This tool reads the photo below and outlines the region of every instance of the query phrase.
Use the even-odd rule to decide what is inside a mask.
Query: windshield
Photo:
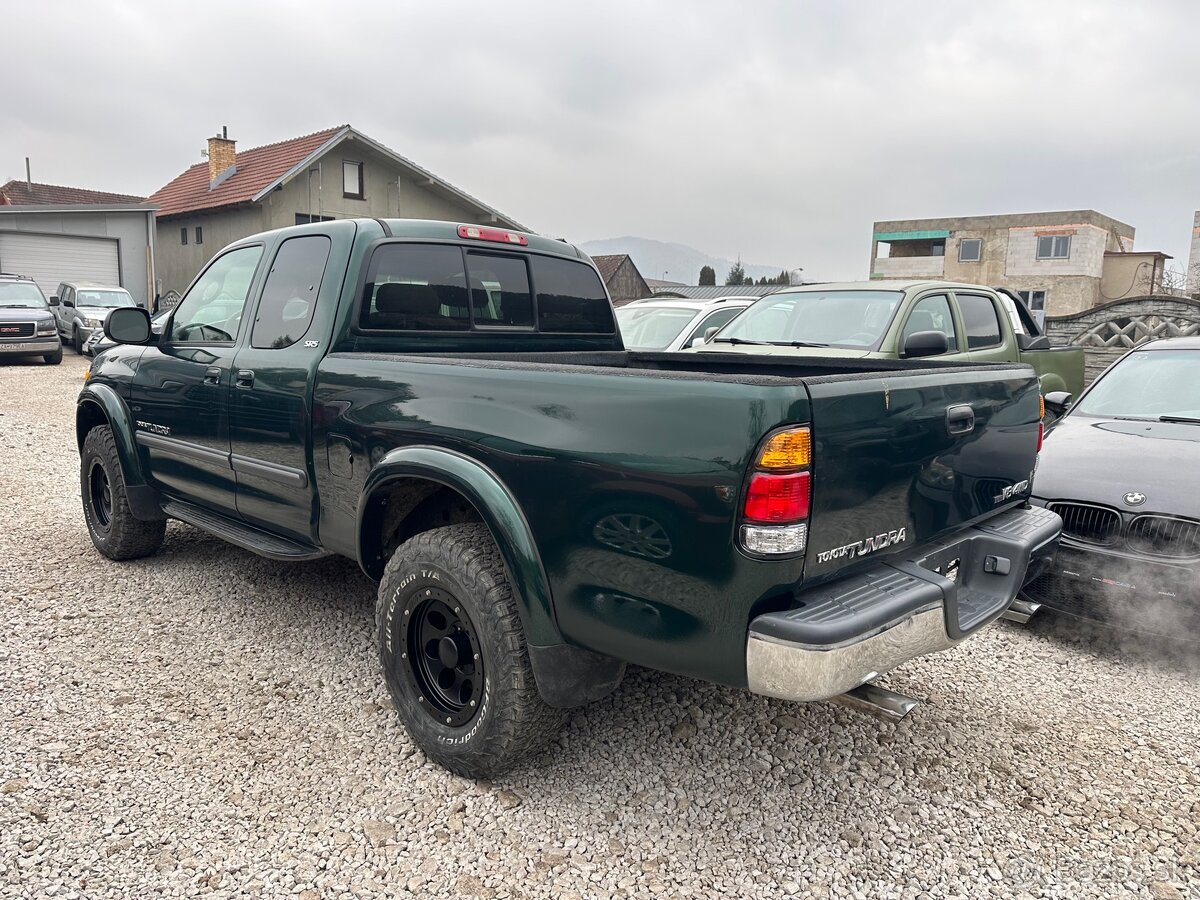
[[[1081,399],[1071,412],[1086,416],[1155,419],[1162,417],[1200,418],[1200,350],[1162,350],[1129,353],[1113,368]]]
[[[773,294],[759,300],[718,333],[713,341],[744,342],[787,345],[793,343],[866,349],[877,348],[902,296],[902,292],[866,290],[831,290]]]
[[[626,306],[617,310],[616,314],[625,346],[630,349],[641,349],[650,350],[667,348],[681,333],[696,316],[696,310],[683,308],[661,307],[651,308]]]
[[[32,282],[0,282],[0,308],[16,308],[47,309],[48,306],[38,286]]]
[[[131,307],[135,305],[130,295],[122,290],[79,290],[77,294],[76,307],[91,307],[106,308]]]

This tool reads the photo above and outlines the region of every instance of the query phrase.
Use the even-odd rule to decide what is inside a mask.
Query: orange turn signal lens
[[[793,469],[809,465],[811,461],[811,436],[808,428],[804,427],[780,432],[772,436],[767,442],[761,453],[757,463],[757,468],[772,470]]]
[[[1039,418],[1044,418],[1045,414],[1045,401],[1044,396],[1039,394]]]

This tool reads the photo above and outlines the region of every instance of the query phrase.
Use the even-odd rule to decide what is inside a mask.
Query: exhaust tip
[[[1001,614],[1001,618],[1020,624],[1027,624],[1031,619],[1041,608],[1041,604],[1019,598],[1014,600],[1006,610]]]
[[[872,683],[865,683],[833,698],[829,702],[870,714],[881,720],[894,723],[901,721],[919,705],[919,701]]]

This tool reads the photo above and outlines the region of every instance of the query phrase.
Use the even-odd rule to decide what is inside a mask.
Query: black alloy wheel
[[[107,473],[99,459],[93,459],[89,474],[89,496],[96,527],[103,532],[111,531],[113,508],[112,492]]]
[[[406,650],[402,659],[406,676],[417,690],[419,702],[428,714],[440,723],[452,727],[460,727],[470,721],[479,709],[484,694],[485,671],[476,630],[461,604],[448,592],[435,588],[427,588],[411,601],[415,605],[405,610]]]

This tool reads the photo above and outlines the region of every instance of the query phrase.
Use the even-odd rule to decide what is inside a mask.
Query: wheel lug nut
[[[418,698],[418,702],[420,703],[425,701],[423,700],[426,699],[422,696],[419,696]]]
[[[470,702],[470,706],[473,707],[477,706],[476,705],[476,701],[475,700],[471,700]]]
[[[446,724],[450,724],[452,720],[448,717],[447,719],[446,717]]]
[[[407,653],[402,653],[401,656],[402,659],[406,659],[407,657]]]
[[[457,614],[461,613],[460,612],[460,607],[455,607],[454,612]]]
[[[479,659],[479,655],[477,652],[473,657],[474,660],[478,660]]]

